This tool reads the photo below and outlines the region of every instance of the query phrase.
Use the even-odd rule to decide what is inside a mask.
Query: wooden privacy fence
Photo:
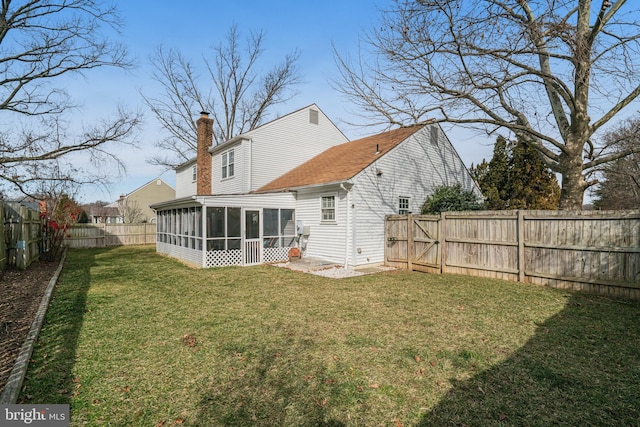
[[[437,273],[450,273],[510,280],[640,299],[640,211],[629,212],[613,211],[481,211],[477,212],[446,212],[438,216],[420,215],[391,215],[386,217],[385,232],[385,263],[392,267]]]
[[[156,244],[156,223],[140,223],[138,224],[90,224],[74,225],[70,230],[70,237],[65,238],[65,245],[71,248],[103,247],[112,246],[143,244]]]
[[[0,227],[2,230],[3,240],[0,244],[0,269],[4,269],[7,265],[13,265],[20,269],[25,269],[30,265],[32,261],[39,258],[42,244],[42,230],[43,220],[41,219],[39,210],[35,210],[16,202],[2,202],[0,205],[0,219],[1,217]]]

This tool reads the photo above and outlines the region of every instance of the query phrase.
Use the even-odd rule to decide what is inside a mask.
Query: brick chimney
[[[213,140],[213,119],[210,119],[207,112],[201,112],[200,118],[196,121],[197,127],[197,158],[196,163],[197,171],[197,195],[208,195],[212,194],[211,184],[212,182],[211,170],[212,166],[212,157],[208,150],[211,148]]]

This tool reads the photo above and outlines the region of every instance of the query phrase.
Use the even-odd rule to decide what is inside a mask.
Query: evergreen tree
[[[509,141],[500,135],[496,142],[492,159],[487,163],[485,159],[477,167],[471,166],[471,173],[484,194],[486,208],[492,210],[519,209],[557,209],[560,198],[560,189],[556,177],[545,165],[533,147],[525,141],[521,140],[514,143]]]
[[[86,211],[84,210],[82,210],[79,218],[78,223],[89,223],[89,217]]]
[[[507,145],[507,141],[504,137],[499,136],[494,146],[493,155],[492,159],[488,162],[484,159],[477,167],[471,166],[471,174],[480,187],[485,198],[485,208],[491,210],[501,210],[508,209],[506,201],[509,198],[507,193],[508,189],[507,175],[509,164],[509,155]]]

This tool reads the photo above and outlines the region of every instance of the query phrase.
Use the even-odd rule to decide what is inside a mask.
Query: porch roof
[[[155,210],[159,210],[200,206],[230,206],[250,208],[272,208],[276,207],[291,208],[295,208],[295,198],[291,193],[277,192],[268,192],[270,193],[252,194],[254,193],[209,195],[194,195],[167,201],[152,204],[150,207]]]

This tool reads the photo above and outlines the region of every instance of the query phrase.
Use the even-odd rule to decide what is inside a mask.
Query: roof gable
[[[151,185],[154,184],[159,185],[163,185],[167,187],[173,191],[173,187],[166,183],[165,181],[158,177],[142,185],[136,189],[125,195],[127,196],[124,197],[129,197],[135,193],[140,191],[146,187]],[[158,182],[160,182],[163,184],[158,184]]]
[[[334,182],[348,180],[354,176],[419,130],[423,128],[425,123],[413,126],[400,128],[342,144],[332,147],[306,162],[260,188],[255,192],[284,191],[293,188]]]
[[[317,110],[322,116],[327,121],[343,136],[345,140],[347,139],[342,132],[324,112],[319,108],[317,104],[313,103],[273,119],[241,134],[237,135],[230,139],[222,142],[209,148],[209,152],[213,153],[228,149],[231,146],[242,140],[249,140],[256,134],[273,125],[287,120],[294,115],[307,110],[311,108]],[[173,168],[174,170],[178,171],[196,163],[196,156],[178,165]]]

